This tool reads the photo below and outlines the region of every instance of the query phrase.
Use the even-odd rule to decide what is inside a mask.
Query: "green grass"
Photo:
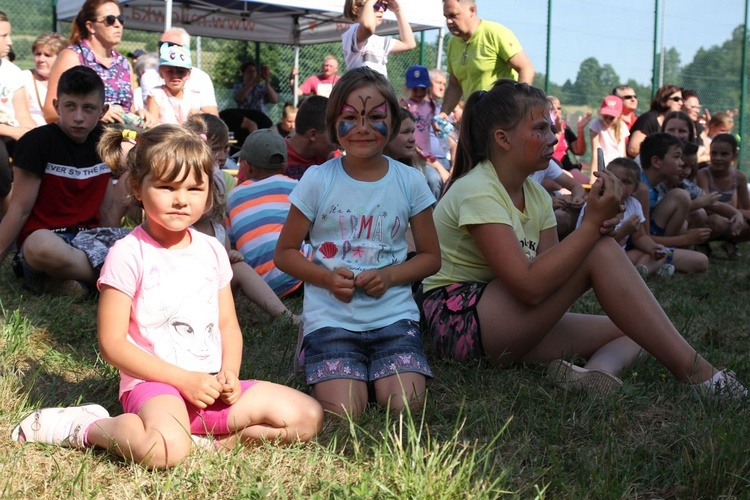
[[[392,415],[380,408],[370,408],[358,422],[329,417],[317,442],[285,447],[266,442],[253,449],[240,448],[224,453],[197,451],[171,471],[149,471],[100,451],[84,452],[36,444],[20,445],[7,438],[19,418],[40,405],[56,406],[94,400],[115,413],[121,412],[117,396],[118,373],[99,358],[96,344],[95,303],[33,295],[23,290],[5,262],[0,269],[0,314],[0,436],[0,497],[205,498],[494,498],[501,496],[524,498],[744,498],[750,489],[750,426],[745,403],[719,403],[695,398],[689,387],[676,383],[661,365],[649,358],[624,374],[625,388],[605,398],[561,391],[545,380],[541,365],[497,370],[484,361],[463,365],[435,359],[427,348],[436,378],[430,382],[424,410],[409,415]],[[700,352],[717,365],[731,367],[743,381],[750,382],[750,365],[747,354],[750,319],[750,257],[734,261],[714,258],[707,275],[649,280],[649,285],[679,329]],[[291,372],[296,329],[286,321],[273,322],[243,297],[236,302],[245,340],[242,376],[269,380],[304,389]],[[592,294],[587,294],[575,305],[576,312],[600,312]],[[301,302],[291,300],[288,305],[298,311]]]

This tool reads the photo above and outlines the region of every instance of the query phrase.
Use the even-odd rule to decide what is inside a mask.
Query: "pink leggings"
[[[172,395],[184,401],[190,421],[190,433],[197,435],[224,435],[233,432],[229,429],[228,414],[231,406],[218,399],[211,405],[204,409],[199,409],[183,397],[175,387],[167,384],[156,382],[142,382],[129,391],[122,394],[120,399],[125,413],[138,413],[143,405],[151,398],[163,395]],[[240,381],[242,394],[258,382],[254,380]]]

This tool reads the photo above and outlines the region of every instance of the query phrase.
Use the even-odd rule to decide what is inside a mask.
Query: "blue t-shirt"
[[[364,182],[353,179],[345,172],[340,157],[308,169],[288,199],[311,221],[310,238],[313,248],[312,263],[332,270],[342,267],[350,269],[356,275],[363,271],[399,264],[406,260],[407,248],[405,233],[410,219],[432,205],[435,200],[420,172],[389,158],[389,169],[384,177],[374,182]],[[338,327],[353,331],[365,331],[384,327],[402,319],[419,320],[419,314],[408,284],[390,287],[380,298],[370,297],[362,289],[357,289],[351,302],[345,303],[335,298],[332,292],[305,282],[303,317],[304,335],[324,327]]]

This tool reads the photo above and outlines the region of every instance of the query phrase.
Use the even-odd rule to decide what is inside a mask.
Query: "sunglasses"
[[[378,2],[377,0],[373,6],[374,11],[378,11],[382,8],[384,12],[387,11],[388,7],[388,2],[385,0],[379,0]]]
[[[622,96],[622,99],[625,100],[637,100],[637,95],[633,94],[634,95],[626,95]]]
[[[108,15],[94,21],[97,22],[103,22],[106,26],[110,27],[114,25],[117,20],[123,27],[124,25],[125,18],[122,14],[118,16]]]
[[[673,96],[675,97],[671,97],[667,100],[670,100],[676,102],[683,102],[683,98],[678,96]]]

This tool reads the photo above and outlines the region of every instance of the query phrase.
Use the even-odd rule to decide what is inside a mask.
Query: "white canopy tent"
[[[342,16],[344,0],[267,0],[263,1],[241,0],[120,0],[121,9],[126,19],[126,27],[150,31],[161,31],[172,26],[183,26],[191,35],[228,39],[299,45],[338,41],[351,22]],[[441,0],[403,0],[400,4],[414,31],[438,29],[444,26]],[[58,21],[73,21],[84,0],[58,0],[56,8]],[[378,30],[378,34],[398,34],[394,13],[387,11],[384,17],[384,23]]]

